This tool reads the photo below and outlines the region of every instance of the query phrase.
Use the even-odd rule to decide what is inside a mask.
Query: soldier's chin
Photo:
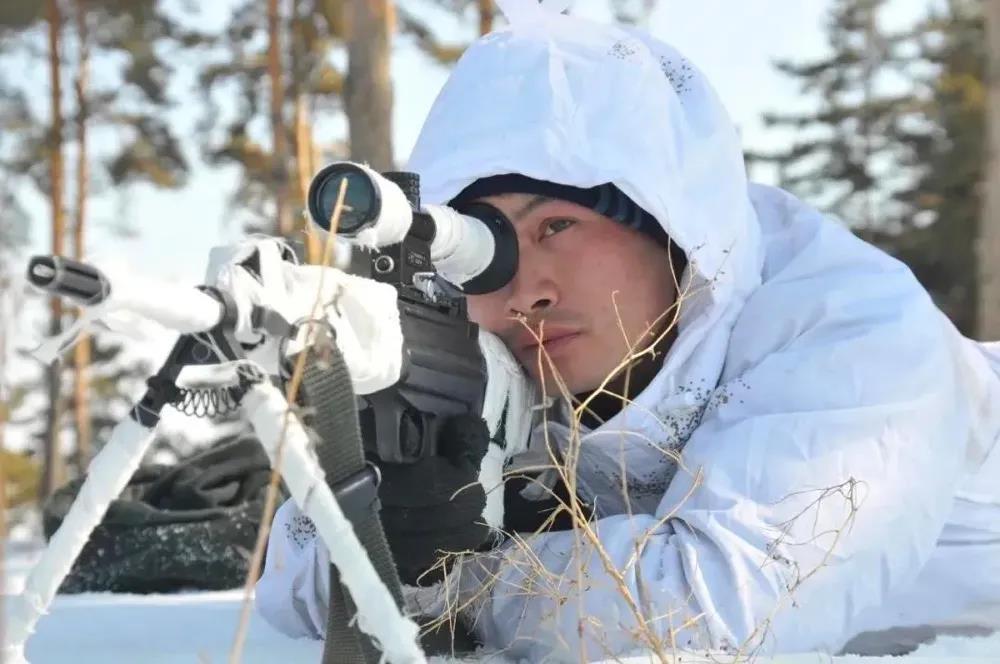
[[[561,397],[568,395],[572,396],[594,388],[587,384],[570,368],[564,369],[555,363],[555,373],[552,366],[546,364],[544,371],[544,380],[539,380],[537,366],[531,368],[528,372],[546,396]]]

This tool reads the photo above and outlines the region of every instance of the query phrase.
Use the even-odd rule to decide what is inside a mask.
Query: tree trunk
[[[60,30],[61,18],[57,0],[47,0],[47,11],[50,71],[52,124],[49,136],[52,222],[52,254],[63,255],[65,226],[63,202],[62,115],[60,73]],[[61,361],[57,360],[47,369],[49,409],[44,454],[44,475],[41,490],[43,498],[48,496],[64,482],[65,476],[60,441],[61,412],[62,408],[60,370]],[[55,297],[50,299],[50,334],[60,334],[62,327],[62,305],[60,299]]]
[[[315,152],[305,95],[300,93],[296,98],[295,115],[296,159],[300,193],[300,198],[303,202],[307,200],[308,189],[312,175],[316,172],[316,167],[314,162]],[[322,248],[320,238],[313,225],[307,215],[303,215],[306,255],[306,261],[310,264],[319,264],[322,259]]]
[[[87,120],[89,115],[89,108],[86,97],[89,72],[89,36],[87,26],[86,0],[76,0],[76,21],[80,50],[77,77],[75,83],[77,106],[77,141],[78,147],[76,177],[76,200],[73,239],[74,258],[82,261],[85,256],[84,236],[88,190]],[[89,404],[89,370],[91,351],[91,340],[89,334],[83,333],[74,349],[74,375],[73,404],[76,432],[76,461],[79,474],[84,474],[92,453],[92,425]],[[77,316],[82,315],[82,309],[77,309]]]
[[[5,547],[7,540],[7,480],[4,469],[0,467],[0,560],[4,561],[4,565],[0,565],[0,597],[5,597],[7,593],[7,581],[5,573],[7,568],[7,551]],[[0,612],[0,643],[5,643],[7,635],[6,610]],[[0,407],[0,455],[4,449],[4,441],[3,434],[7,416]],[[4,351],[3,344],[0,344],[0,352]],[[1,330],[0,335],[4,335]]]
[[[479,33],[481,36],[492,32],[495,12],[494,0],[477,0],[477,4],[479,16]]]
[[[862,66],[862,83],[864,107],[859,119],[864,152],[860,167],[865,174],[870,172],[876,152],[873,148],[872,121],[872,105],[875,98],[875,81],[880,64],[879,59],[877,13],[877,7],[873,5],[865,8],[865,49]],[[873,231],[876,225],[874,200],[875,188],[869,185],[863,193],[863,228]]]
[[[1000,340],[1000,1],[988,0],[982,3],[986,27],[987,49],[987,104],[986,111],[987,141],[983,188],[983,207],[979,230],[977,260],[979,273],[977,319],[977,337],[984,340]]]
[[[382,171],[393,169],[392,128],[392,109],[393,95],[390,71],[390,43],[394,20],[394,8],[389,0],[350,0],[347,5],[348,13],[348,73],[345,82],[345,105],[349,128],[350,156],[352,160],[367,163],[374,169]]]
[[[283,109],[284,95],[281,50],[281,24],[278,4],[278,0],[267,0],[269,45],[268,50],[268,70],[270,82],[270,114],[272,134],[272,172],[274,185],[276,214],[276,232],[283,237],[290,237],[294,231],[288,203],[288,179],[287,157]]]
[[[6,381],[9,374],[7,365],[8,355],[8,330],[13,328],[13,319],[14,303],[7,298],[13,297],[10,291],[12,284],[5,270],[0,266],[0,455],[4,453],[6,427],[11,407],[9,388]],[[7,539],[7,484],[5,468],[0,463],[0,598],[6,594],[5,577],[6,552],[4,547]],[[0,643],[3,643],[6,635],[6,607],[0,604]]]
[[[292,19],[292,29],[290,33],[291,47],[290,51],[292,63],[290,69],[292,77],[290,88],[295,100],[294,115],[294,134],[295,170],[297,177],[297,203],[301,209],[305,209],[309,185],[316,168],[314,157],[315,152],[311,121],[309,117],[306,85],[309,74],[309,58],[306,53],[306,45],[302,27],[303,15],[303,0],[293,0]],[[306,262],[310,264],[319,264],[321,257],[321,240],[307,214],[302,214],[298,223],[302,227],[295,230],[302,232],[304,236]]]

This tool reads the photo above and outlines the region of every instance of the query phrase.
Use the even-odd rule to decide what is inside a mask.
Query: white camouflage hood
[[[422,198],[429,203],[445,203],[478,178],[510,172],[583,188],[611,182],[654,216],[690,258],[678,335],[659,374],[630,407],[585,438],[579,474],[585,493],[605,494],[603,514],[630,509],[606,494],[621,486],[617,471],[626,452],[626,468],[648,472],[630,491],[637,510],[652,511],[663,494],[672,464],[662,451],[679,447],[696,424],[719,379],[731,327],[748,293],[759,285],[762,256],[759,224],[750,200],[738,132],[705,77],[676,50],[642,32],[595,24],[559,13],[561,3],[500,2],[511,26],[478,40],[463,55],[434,103],[407,166],[421,176]],[[614,432],[615,445],[601,444],[599,437]]]

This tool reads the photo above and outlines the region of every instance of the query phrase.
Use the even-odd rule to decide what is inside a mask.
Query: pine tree
[[[48,31],[48,49],[51,121],[48,132],[49,193],[52,216],[52,254],[64,255],[65,213],[63,206],[63,124],[61,86],[62,59],[60,50],[62,22],[62,14],[57,0],[46,0],[46,20]],[[44,497],[50,495],[66,480],[61,440],[63,410],[61,397],[62,386],[60,361],[47,367],[48,408],[47,427],[44,442],[44,472],[42,489]],[[60,298],[52,297],[50,301],[50,316],[49,335],[58,335],[62,330],[63,305]]]
[[[47,107],[38,100],[47,98],[32,80],[18,86],[0,81],[11,101],[0,114],[5,128],[17,129],[11,140],[0,142],[0,176],[11,205],[0,212],[0,224],[17,205],[27,186],[32,185],[53,199],[53,253],[65,255],[66,209],[63,183],[72,184],[75,205],[73,254],[84,256],[84,224],[86,199],[91,191],[100,194],[101,180],[121,186],[140,181],[171,188],[184,184],[188,163],[163,115],[170,102],[166,94],[170,69],[162,55],[166,43],[186,43],[198,38],[184,32],[161,12],[158,0],[75,0],[53,0],[30,11],[24,2],[18,11],[6,5],[0,11],[0,62],[49,60],[52,90]],[[59,439],[69,424],[64,416],[76,404],[76,427],[80,468],[86,463],[86,432],[100,427],[101,414],[110,405],[87,399],[90,380],[79,370],[74,399],[69,399],[62,386],[73,384],[58,363],[47,369],[50,399],[48,431],[42,439],[42,449],[49,450],[44,496],[65,479]],[[91,90],[85,79],[90,54],[109,62],[121,62],[118,81],[111,86]],[[123,365],[116,347],[110,353],[95,348],[94,374],[140,371],[143,367]],[[115,151],[90,151],[88,135],[113,132],[118,141],[94,141],[103,145],[124,146]],[[62,159],[62,145],[76,153],[76,178],[68,181]],[[65,323],[65,312],[60,302],[51,317],[50,334]],[[63,79],[75,71],[74,95]],[[21,385],[18,392],[38,390],[41,386]],[[89,364],[85,353],[78,357],[80,365]],[[50,27],[47,47],[43,29]],[[90,32],[89,25],[100,25],[100,30]],[[105,168],[90,168],[99,161]],[[51,123],[40,120],[48,113]]]
[[[240,169],[240,181],[230,200],[235,208],[249,215],[244,226],[250,231],[296,236],[302,228],[301,215],[293,214],[302,207],[301,187],[291,187],[289,183],[300,182],[298,158],[317,152],[344,157],[347,151],[342,141],[319,146],[299,146],[300,141],[311,141],[311,126],[306,126],[306,117],[339,114],[345,74],[334,63],[334,51],[343,45],[345,17],[343,3],[320,0],[295,0],[290,13],[286,3],[276,3],[270,15],[265,3],[247,0],[235,7],[223,34],[214,35],[208,61],[198,76],[206,110],[199,128],[199,141],[208,161],[216,166],[237,165]],[[279,223],[286,206],[296,223],[290,231]],[[235,90],[236,106],[230,114],[228,106]]]
[[[950,0],[943,11],[936,11],[918,25],[915,33],[920,56],[930,67],[923,84],[928,93],[920,118],[923,128],[900,137],[912,148],[910,167],[919,169],[919,175],[907,191],[898,196],[911,211],[908,221],[898,233],[876,235],[875,241],[908,264],[942,309],[964,333],[972,335],[976,330],[978,292],[976,243],[980,226],[985,137],[984,32],[979,3],[972,0]]]
[[[986,39],[986,79],[987,83],[986,138],[986,150],[983,183],[983,204],[981,209],[977,259],[979,268],[977,326],[978,338],[986,340],[1000,340],[1000,4],[993,2],[984,4],[984,19]]]
[[[75,0],[74,6],[76,34],[78,46],[77,71],[73,86],[77,110],[75,119],[77,151],[76,160],[76,184],[74,218],[72,230],[73,244],[73,258],[83,262],[86,252],[84,243],[87,214],[87,198],[89,190],[88,136],[90,45],[89,13],[86,0]],[[77,465],[78,473],[84,473],[91,456],[92,438],[89,379],[92,350],[91,336],[84,332],[73,349],[73,397],[72,410],[74,415]],[[82,315],[82,310],[78,309],[77,316]]]
[[[11,367],[13,356],[12,342],[24,298],[21,282],[14,270],[22,264],[22,251],[28,241],[29,219],[11,189],[10,179],[0,177],[0,539],[3,539],[7,520],[5,510],[36,497],[39,489],[39,472],[36,464],[23,455],[6,449],[8,423],[23,397],[23,389],[18,385],[12,384]],[[15,103],[5,107],[0,106],[0,155],[4,148],[4,139],[10,127],[19,125],[26,110]]]
[[[394,169],[392,142],[392,117],[393,93],[390,72],[391,36],[395,26],[395,10],[391,0],[350,0],[347,4],[349,20],[347,39],[348,53],[348,73],[345,82],[344,94],[349,136],[350,156],[353,161],[369,163],[375,170],[385,171]]]
[[[826,28],[831,52],[826,57],[805,63],[777,62],[777,69],[798,81],[801,91],[815,100],[815,109],[799,113],[765,113],[764,119],[766,126],[793,129],[795,138],[787,149],[768,154],[750,154],[751,161],[767,161],[779,164],[780,185],[818,204],[853,227],[869,230],[892,228],[905,212],[896,202],[896,194],[907,186],[894,167],[908,148],[895,139],[906,123],[911,100],[909,92],[893,93],[887,91],[893,68],[902,69],[908,64],[900,48],[907,36],[886,34],[880,27],[879,14],[889,0],[834,0],[829,11]]]
[[[908,30],[888,35],[879,26],[879,12],[887,0],[836,0],[827,27],[831,53],[823,59],[807,63],[779,63],[780,70],[799,80],[802,91],[817,101],[814,112],[764,115],[767,125],[793,130],[794,138],[789,148],[772,154],[748,153],[748,163],[771,162],[779,167],[779,184],[840,218],[861,235],[906,262],[942,308],[963,332],[972,333],[976,318],[976,258],[973,249],[978,227],[979,194],[977,185],[982,173],[983,116],[982,23],[977,3],[967,0],[950,0],[942,10],[935,10]]]

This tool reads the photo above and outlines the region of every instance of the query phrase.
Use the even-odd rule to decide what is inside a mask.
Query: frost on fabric
[[[680,384],[672,395],[654,407],[655,424],[643,432],[608,430],[599,430],[581,435],[580,453],[577,464],[580,487],[586,500],[597,501],[597,513],[602,516],[624,513],[654,513],[678,470],[684,447],[705,416],[722,405],[741,400],[740,396],[748,387],[740,378],[713,389],[704,378]],[[570,443],[563,440],[562,445],[566,448]],[[558,434],[559,429],[553,426],[553,433]]]
[[[285,524],[286,534],[290,542],[294,543],[299,550],[303,550],[314,541],[317,535],[317,531],[314,522],[307,516],[303,514],[299,514]]]
[[[682,96],[692,90],[691,85],[695,75],[693,67],[689,61],[682,57],[672,58],[661,56],[658,61],[661,70],[678,96]],[[633,60],[639,51],[639,44],[626,40],[618,40],[608,49],[608,55],[621,60]]]
[[[678,95],[682,96],[691,90],[691,83],[694,77],[694,71],[692,65],[686,59],[680,58],[675,60],[665,57],[661,57],[659,61],[661,69]]]
[[[621,60],[629,60],[639,51],[636,45],[623,40],[620,40],[615,42],[609,50],[608,54]]]
[[[224,519],[198,522],[161,524],[134,528],[116,528],[111,530],[102,525],[95,529],[73,568],[60,587],[60,593],[76,593],[98,591],[141,593],[172,592],[191,589],[217,590],[241,587],[245,581],[258,527],[259,515],[238,510]]]

